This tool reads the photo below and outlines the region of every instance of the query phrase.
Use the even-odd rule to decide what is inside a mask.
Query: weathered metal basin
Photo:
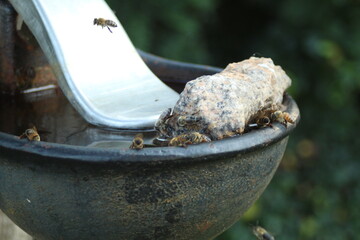
[[[17,224],[24,230],[38,240],[81,239],[139,239],[143,240],[150,239],[211,239],[227,229],[257,200],[271,180],[280,162],[286,147],[289,133],[295,128],[300,119],[298,107],[291,97],[286,96],[284,104],[296,120],[296,124],[290,124],[286,129],[283,125],[275,123],[273,127],[255,130],[241,136],[186,147],[166,147],[146,148],[142,150],[93,148],[44,142],[30,142],[19,140],[16,136],[0,132],[0,208]],[[213,73],[216,69],[195,65],[172,62],[146,54],[142,54],[148,64],[159,77],[166,80],[171,85],[183,86],[185,81],[203,74]]]

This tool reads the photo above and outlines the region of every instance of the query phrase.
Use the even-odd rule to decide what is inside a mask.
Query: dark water
[[[28,128],[36,125],[42,141],[67,144],[93,147],[114,148],[128,148],[133,138],[139,132],[108,130],[99,128],[88,123],[81,117],[68,101],[62,93],[60,89],[56,88],[49,89],[35,92],[25,93],[15,97],[4,96],[0,96],[0,131],[19,136]],[[145,144],[152,144],[152,141],[155,136],[155,132],[144,132],[144,138]]]

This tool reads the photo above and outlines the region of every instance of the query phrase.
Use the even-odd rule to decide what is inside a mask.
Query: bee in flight
[[[275,240],[274,236],[273,236],[263,228],[259,226],[254,226],[253,228],[253,232],[256,237],[260,240]]]
[[[30,141],[40,141],[40,137],[37,130],[35,126],[31,127],[33,128],[26,129],[24,133],[18,137],[21,139],[26,138]]]
[[[139,134],[135,135],[135,136],[132,142],[132,143],[129,148],[131,149],[135,149],[138,150],[143,149],[144,145],[143,134]]]
[[[110,32],[112,33],[111,29],[108,27],[117,27],[117,25],[114,21],[110,20],[107,20],[103,18],[94,18],[93,24],[95,25],[102,26],[102,28],[107,27]]]

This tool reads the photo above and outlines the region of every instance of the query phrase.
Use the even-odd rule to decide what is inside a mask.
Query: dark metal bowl
[[[280,162],[286,147],[289,133],[295,128],[300,119],[298,107],[291,97],[286,96],[284,104],[296,120],[296,124],[290,124],[286,129],[283,125],[275,123],[273,127],[255,130],[241,136],[186,147],[169,147],[147,148],[139,151],[127,149],[107,149],[83,147],[44,142],[29,142],[20,140],[15,136],[0,132],[0,208],[20,227],[38,240],[63,239],[69,240],[92,239],[158,239],[211,239],[227,229],[257,200],[271,180]],[[170,61],[142,53],[143,57],[152,70],[161,78],[166,79],[169,85],[177,87],[183,86],[185,82],[200,75],[214,73],[220,69]]]

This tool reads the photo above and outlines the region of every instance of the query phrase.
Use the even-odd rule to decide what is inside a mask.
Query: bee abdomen
[[[293,124],[294,122],[294,121],[291,116],[287,113],[284,113],[284,119],[288,122]]]
[[[117,25],[114,21],[110,20],[106,20],[105,23],[107,26],[116,27],[117,27]]]
[[[267,117],[260,117],[257,121],[258,126],[266,126],[270,125],[271,122],[269,118]]]

